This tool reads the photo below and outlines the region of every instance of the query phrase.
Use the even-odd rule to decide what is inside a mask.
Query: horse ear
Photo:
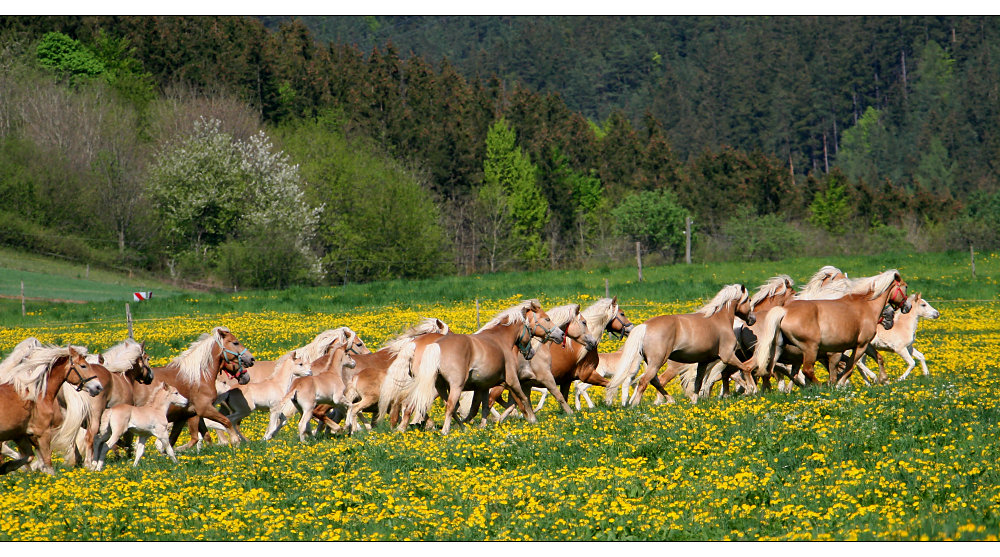
[[[435,318],[435,321],[437,326],[439,330],[443,330],[447,329],[447,325],[441,320],[439,318]]]
[[[615,304],[617,304],[617,295],[615,295],[612,299],[612,303]]]
[[[103,365],[105,364],[105,359],[103,355],[104,354],[98,354],[97,356],[99,365],[100,364]]]
[[[143,351],[145,350],[146,342],[145,340],[140,343],[140,347]]]

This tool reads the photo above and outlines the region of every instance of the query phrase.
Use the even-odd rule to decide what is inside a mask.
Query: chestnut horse
[[[270,440],[297,410],[302,414],[298,426],[298,434],[300,441],[304,442],[309,430],[309,423],[313,415],[313,409],[318,404],[328,404],[346,406],[344,368],[354,368],[355,362],[347,352],[347,348],[353,346],[356,335],[351,330],[351,335],[347,343],[336,342],[331,345],[328,352],[310,365],[310,375],[293,380],[290,387],[278,405],[271,407],[268,429],[265,433],[264,440]]]
[[[170,439],[171,446],[175,443],[185,423],[193,416],[212,420],[222,425],[233,438],[241,438],[227,417],[214,407],[217,396],[216,380],[221,370],[235,378],[241,384],[247,384],[249,380],[248,368],[254,366],[254,356],[227,327],[215,327],[208,333],[203,334],[166,366],[153,369],[154,380],[151,385],[134,385],[135,405],[142,406],[149,401],[154,388],[161,382],[173,386],[188,400],[188,405],[182,408],[171,405],[168,412],[168,420],[173,423]],[[183,448],[187,448],[196,444],[198,439],[193,438]]]
[[[426,416],[438,394],[447,402],[441,433],[447,434],[463,390],[473,390],[482,404],[482,426],[486,424],[489,409],[485,402],[491,388],[503,382],[524,406],[530,423],[537,421],[517,378],[517,360],[513,349],[517,348],[528,360],[533,356],[532,337],[562,343],[565,335],[552,321],[536,300],[529,300],[500,313],[475,333],[445,335],[424,349],[423,357],[412,384],[408,387],[404,404],[406,414],[397,429],[404,430],[412,413],[416,413],[419,420]]]
[[[734,318],[738,317],[750,324],[755,322],[752,302],[745,286],[738,284],[724,286],[709,303],[695,313],[657,316],[636,327],[630,335],[622,349],[623,355],[614,376],[605,391],[605,403],[611,405],[615,389],[629,381],[638,371],[643,360],[647,366],[629,402],[632,406],[639,403],[645,390],[650,383],[664,396],[669,396],[657,378],[660,368],[670,359],[683,363],[699,363],[698,375],[703,376],[707,365],[717,359],[741,369],[745,385],[751,393],[756,391],[756,386],[751,376],[752,362],[741,362],[735,355],[737,341],[733,329]]]
[[[775,363],[780,358],[796,367],[800,364],[802,373],[813,383],[817,383],[813,367],[820,354],[839,354],[851,350],[842,376],[838,377],[835,365],[831,365],[829,383],[844,385],[849,377],[857,360],[875,335],[878,322],[886,303],[906,313],[911,309],[906,297],[906,285],[895,268],[875,276],[845,282],[838,287],[843,295],[834,299],[794,299],[769,313],[758,340],[754,358],[760,374],[771,374]]]
[[[351,402],[344,422],[352,434],[362,430],[358,417],[361,412],[371,412],[370,426],[374,426],[392,407],[397,421],[399,412],[399,395],[405,386],[412,380],[410,375],[411,365],[414,360],[419,361],[425,347],[432,342],[450,333],[450,327],[438,318],[424,318],[421,322],[385,343],[385,345],[373,354],[354,357],[357,364],[348,382],[346,397]]]
[[[737,343],[736,355],[739,360],[746,361],[752,358],[757,335],[761,330],[764,318],[772,308],[782,306],[795,295],[794,282],[788,275],[777,275],[761,285],[750,301],[754,309],[755,321],[754,325],[747,325],[743,320],[735,320],[733,325]],[[697,401],[699,397],[708,396],[714,383],[719,381],[723,382],[722,396],[729,393],[729,381],[732,375],[740,370],[736,366],[719,363],[710,365],[707,373],[699,383],[697,372],[697,364],[681,364],[670,360],[667,367],[658,378],[661,384],[665,385],[676,376],[680,377],[680,382],[685,393],[692,401]],[[769,376],[764,376],[763,387],[770,390]],[[672,398],[660,395],[656,398],[658,403],[663,398],[672,403]]]
[[[17,445],[23,458],[12,467],[5,466],[4,473],[24,464],[37,448],[41,469],[48,474],[54,474],[51,459],[51,438],[53,434],[53,423],[57,416],[57,395],[63,383],[68,382],[81,390],[86,389],[91,396],[99,394],[103,388],[91,373],[90,365],[85,360],[86,352],[72,346],[62,347],[40,345],[34,338],[22,342],[0,366],[0,443],[12,439]]]
[[[64,385],[59,395],[66,407],[63,423],[53,437],[53,446],[66,454],[66,464],[76,465],[80,459],[89,467],[93,467],[95,439],[105,409],[120,404],[133,404],[135,400],[133,389],[134,384],[151,384],[153,377],[144,344],[129,338],[100,354],[88,354],[86,358],[105,387],[99,395],[92,398]],[[110,372],[105,381],[98,364]],[[127,446],[131,440],[130,435],[124,440]]]
[[[592,385],[606,387],[608,383],[607,377],[615,367],[602,365],[601,361],[603,354],[598,354],[597,347],[587,351],[579,342],[568,342],[561,345],[548,345],[552,360],[552,374],[556,382],[560,387],[562,396],[568,402],[569,387],[575,385],[575,406],[578,411],[581,407],[580,400],[583,396],[591,409],[594,405],[585,391]],[[620,338],[629,335],[634,327],[621,309],[617,301],[617,297],[601,299],[581,311],[590,334],[599,341],[605,331]],[[542,389],[542,396],[535,408],[536,413],[542,408],[549,391]],[[537,354],[532,360],[532,365],[543,354]],[[627,395],[623,393],[623,405]]]

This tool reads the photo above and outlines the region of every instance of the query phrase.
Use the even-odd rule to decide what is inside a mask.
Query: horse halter
[[[887,300],[889,305],[898,310],[905,303],[907,298],[902,286],[899,280],[895,280],[893,284],[892,289]]]
[[[525,359],[529,359],[529,355],[531,352],[530,342],[533,335],[527,324],[528,323],[523,323],[523,330],[518,335],[515,344],[521,354]],[[522,337],[525,337],[525,333],[527,333],[526,339],[522,341]]]
[[[71,361],[70,364],[70,371],[74,372],[79,380],[79,382],[76,386],[76,391],[81,392],[85,387],[88,382],[98,377],[95,375],[85,378],[76,365],[76,364]]]
[[[224,346],[219,338],[215,337],[216,342],[222,351],[222,353],[224,360],[227,364],[232,363],[228,355],[234,355],[240,369],[235,373],[226,368],[223,368],[225,372],[233,378],[237,379],[247,372],[242,361],[242,355],[249,351],[246,347],[239,353],[228,349]]]

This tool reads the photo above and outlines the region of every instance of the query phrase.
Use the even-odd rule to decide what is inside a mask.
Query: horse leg
[[[855,346],[851,354],[847,359],[845,363],[845,369],[842,377],[838,380],[837,385],[840,387],[846,387],[853,372],[855,360],[862,355],[867,348],[868,344],[867,344]]]
[[[198,445],[200,439],[198,419],[200,418],[196,415],[190,417],[184,421],[189,433],[190,438],[188,442],[177,448],[177,452],[182,452]],[[182,430],[181,422],[174,422],[170,435],[170,445],[176,444]]]
[[[139,461],[144,453],[146,441],[150,434],[136,433],[135,451],[135,455],[133,463],[133,467],[137,467]]]
[[[910,347],[906,347],[900,350],[896,350],[896,353],[900,355],[906,363],[907,367],[904,373],[900,378],[900,380],[905,379],[916,365],[916,363],[914,359],[911,355],[908,349]]]
[[[158,424],[154,429],[153,433],[160,443],[168,457],[176,464],[178,462],[173,449],[167,441],[167,432],[165,424]]]
[[[446,401],[445,413],[441,431],[441,435],[446,435],[450,432],[450,428],[453,414],[459,405],[459,400],[461,396],[462,390],[460,386],[451,385]]]
[[[241,432],[238,426],[240,421],[251,414],[252,410],[249,405],[242,391],[238,389],[233,389],[224,394],[225,398],[224,403],[234,411],[226,416],[230,421],[239,439],[244,442],[248,440]]]
[[[548,396],[549,396],[549,392],[546,390],[541,390],[541,397],[539,403],[535,406],[534,410],[537,414],[543,407]],[[579,410],[579,402],[577,402],[577,407]]]
[[[908,349],[913,357],[919,360],[922,370],[924,376],[929,376],[929,371],[926,364],[926,360],[924,356],[921,352],[915,348],[911,344]]]
[[[879,380],[875,373],[870,370],[865,364],[867,357],[872,355],[876,350],[870,345],[861,356],[856,363],[857,367],[861,370],[863,379],[870,385]]]
[[[298,434],[300,442],[305,442],[307,434],[311,434],[311,427],[310,429],[312,410],[315,405],[315,401],[310,397],[304,397],[304,400],[299,400],[298,409],[301,413],[301,417],[298,426]]]
[[[885,366],[885,359],[880,353],[876,351],[875,355],[876,361],[879,367],[879,377],[883,378],[887,381],[888,378]]]
[[[647,354],[646,363],[646,369],[639,381],[629,401],[629,405],[636,406],[641,402],[643,394],[652,380],[655,379],[668,354],[672,351],[672,347],[666,346],[663,351],[663,355],[659,357],[654,354]],[[661,383],[660,388],[663,388]]]
[[[819,383],[814,371],[814,368],[817,356],[818,348],[812,345],[808,345],[802,349],[802,362],[800,371],[811,384],[815,385]]]
[[[540,381],[547,390],[559,403],[562,407],[565,414],[572,415],[573,411],[566,399],[568,392],[569,383],[565,384],[567,385],[566,393],[563,393],[559,386],[556,383],[554,378],[551,373],[542,373],[537,375],[536,380]],[[530,390],[528,392],[530,395]]]
[[[506,363],[506,381],[507,387],[515,401],[520,401],[521,411],[524,412],[528,422],[532,424],[537,423],[537,419],[531,406],[530,399],[524,393],[521,387],[517,372],[516,365],[511,357],[508,357]],[[564,404],[566,409],[570,409],[563,399],[562,404]],[[553,392],[554,397],[557,392]]]

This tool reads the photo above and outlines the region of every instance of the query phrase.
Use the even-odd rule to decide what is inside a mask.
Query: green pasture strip
[[[131,300],[132,291],[154,291],[156,295],[166,297],[180,293],[182,289],[168,285],[158,280],[137,276],[130,278],[125,274],[93,268],[88,271],[86,266],[43,256],[23,253],[8,249],[0,249],[0,296],[20,296],[21,280],[24,284],[24,295],[28,298],[36,298],[90,302],[114,300],[123,302]],[[39,303],[31,300],[33,307]]]
[[[643,268],[644,282],[637,281],[637,269],[629,267],[485,274],[417,280],[397,280],[326,287],[296,287],[281,291],[251,291],[235,293],[189,293],[183,296],[167,296],[157,289],[153,300],[131,305],[135,318],[147,318],[229,312],[274,311],[296,313],[348,312],[362,308],[405,307],[519,297],[538,297],[556,301],[578,301],[581,294],[599,298],[605,294],[604,279],[608,280],[608,291],[625,307],[647,301],[679,301],[711,298],[723,285],[739,282],[753,289],[775,274],[789,274],[800,286],[823,265],[835,265],[854,277],[874,274],[894,267],[899,269],[913,292],[921,291],[928,300],[997,300],[1000,289],[1000,255],[978,254],[976,262],[976,277],[972,277],[968,253],[949,253],[787,259],[779,262],[680,264]],[[21,318],[19,302],[0,299],[0,326],[36,326],[60,322],[85,322],[122,319],[124,298],[116,296],[116,301],[96,301],[87,305],[31,303],[32,315]]]

